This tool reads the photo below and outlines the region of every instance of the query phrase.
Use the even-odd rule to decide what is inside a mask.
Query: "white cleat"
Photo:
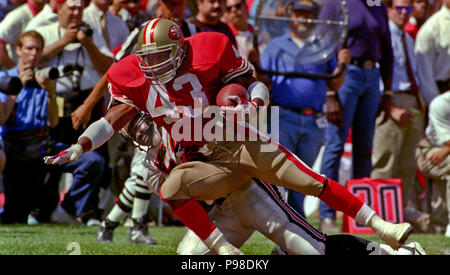
[[[426,251],[423,248],[418,242],[412,242],[408,244],[401,247],[398,251],[398,255],[427,255]]]
[[[405,242],[413,231],[413,227],[408,223],[394,224],[390,223],[386,223],[381,229],[377,230],[377,232],[381,239],[385,242],[395,250],[398,250]]]

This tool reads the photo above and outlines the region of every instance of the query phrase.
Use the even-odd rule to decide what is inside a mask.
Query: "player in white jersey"
[[[239,248],[248,240],[256,230],[278,245],[278,251],[288,254],[327,255],[339,254],[366,255],[393,255],[426,254],[419,243],[413,242],[403,246],[398,250],[393,250],[390,246],[347,235],[338,235],[328,236],[315,229],[307,221],[285,202],[284,189],[280,187],[271,185],[257,179],[251,179],[240,188],[224,198],[216,200],[215,206],[209,213],[210,219],[232,245]],[[150,131],[144,132],[146,127],[129,125],[128,130],[132,139],[137,135],[136,145],[147,151],[147,155],[144,164],[148,172],[145,182],[154,193],[159,194],[168,173],[179,163],[194,160],[202,156],[196,152],[187,152],[173,141],[170,136],[164,129],[156,130],[153,125],[149,125]],[[184,237],[178,248],[178,254],[184,255],[215,254],[213,250],[209,249],[193,231],[189,230]],[[153,135],[152,139],[147,135]]]

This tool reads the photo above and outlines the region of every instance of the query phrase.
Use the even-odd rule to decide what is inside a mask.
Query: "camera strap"
[[[80,68],[84,68],[86,62],[85,61],[85,55],[83,49],[83,47],[80,42],[80,46],[77,49],[75,60],[75,69]],[[72,84],[72,88],[73,90],[77,90],[78,88],[78,93],[81,88],[81,75],[75,79],[72,76],[71,80]],[[64,49],[58,53],[57,58],[57,66],[58,68],[61,63],[64,63],[64,58],[63,53],[64,55]],[[61,28],[62,27],[58,26],[58,35],[59,41],[61,38]],[[82,65],[79,64],[79,59],[81,53],[82,63]],[[67,64],[62,64],[65,65]],[[82,73],[81,71],[80,74]]]

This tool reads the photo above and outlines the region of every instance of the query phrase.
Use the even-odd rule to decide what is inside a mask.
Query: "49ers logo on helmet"
[[[174,25],[170,27],[169,32],[169,37],[173,40],[179,40],[182,36],[181,30],[180,29],[177,25]]]

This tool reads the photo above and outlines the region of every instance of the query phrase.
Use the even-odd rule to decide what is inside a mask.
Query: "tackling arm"
[[[104,75],[99,81],[86,99],[71,115],[73,128],[76,130],[81,126],[85,129],[91,117],[92,110],[97,103],[104,95],[107,91],[107,74]]]
[[[64,162],[73,161],[77,160],[81,155],[83,153],[96,149],[105,143],[112,137],[114,133],[118,131],[126,125],[138,112],[134,107],[121,103],[112,106],[105,115],[105,116],[90,125],[79,138],[77,143],[67,149],[62,151],[57,155],[44,157],[44,162],[47,164],[56,164]]]

